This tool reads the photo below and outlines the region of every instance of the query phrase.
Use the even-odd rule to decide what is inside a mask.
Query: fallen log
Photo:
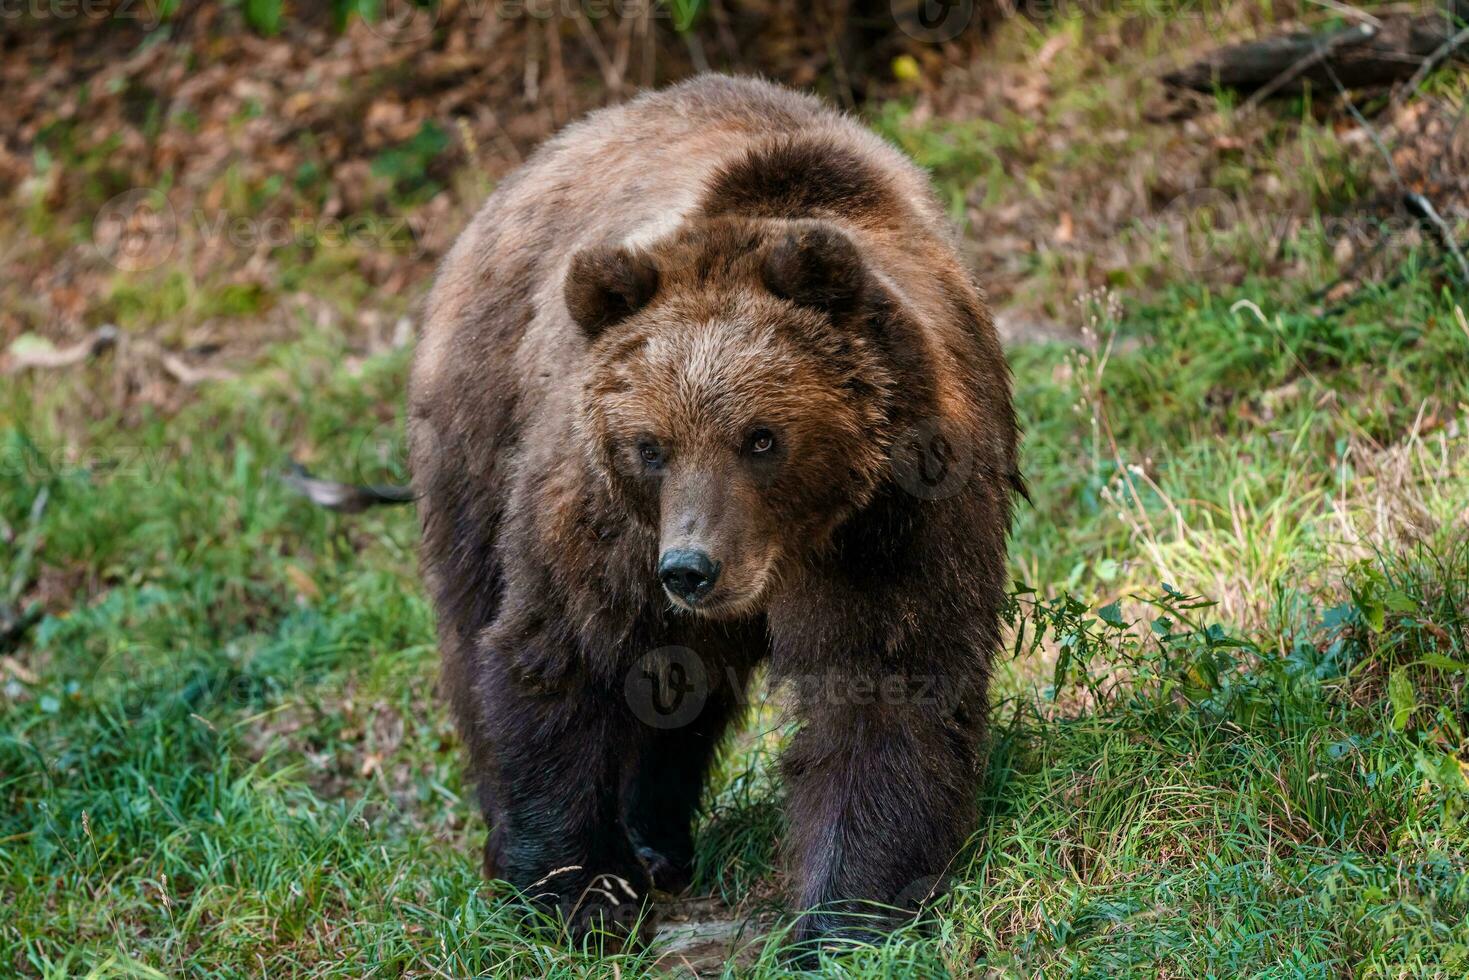
[[[1250,95],[1255,100],[1301,93],[1307,86],[1333,88],[1337,82],[1347,88],[1379,88],[1416,77],[1425,64],[1436,64],[1469,55],[1469,35],[1464,32],[1464,18],[1469,16],[1469,0],[1455,0],[1455,8],[1434,13],[1391,15],[1324,32],[1298,31],[1217,49],[1192,64],[1162,76],[1164,84],[1206,93],[1224,88]]]

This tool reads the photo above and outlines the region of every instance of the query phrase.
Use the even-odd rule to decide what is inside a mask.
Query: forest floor
[[[1469,297],[1443,250],[1398,208],[1404,189],[1428,195],[1462,241],[1469,232],[1469,85],[1445,68],[1406,98],[1319,92],[1263,104],[1166,95],[1155,77],[1191,51],[1328,12],[1265,5],[1005,20],[972,58],[894,63],[897,82],[859,111],[933,173],[1008,338],[1033,505],[1020,508],[1012,538],[1011,643],[999,658],[982,823],[930,913],[886,942],[823,955],[831,975],[1464,976],[1469,969]],[[258,38],[222,17],[169,40],[86,45],[49,35],[5,52],[0,167],[0,933],[0,974],[45,975],[783,976],[788,952],[776,755],[790,727],[769,691],[721,762],[701,823],[693,894],[665,904],[662,937],[643,953],[576,949],[478,871],[483,829],[461,782],[459,748],[438,697],[432,615],[418,581],[411,507],[344,516],[314,508],[278,479],[288,456],[349,482],[403,482],[403,391],[418,309],[436,260],[497,180],[564,117],[602,97],[591,89],[523,91],[529,68],[472,33],[425,50],[353,25]]]

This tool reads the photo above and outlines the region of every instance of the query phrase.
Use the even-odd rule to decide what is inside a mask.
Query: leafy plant
[[[372,173],[390,181],[399,193],[429,193],[435,186],[427,175],[432,164],[449,146],[449,136],[443,128],[432,121],[426,121],[410,140],[378,155],[371,164]]]

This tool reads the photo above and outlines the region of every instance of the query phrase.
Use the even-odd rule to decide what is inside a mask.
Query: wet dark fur
[[[824,909],[801,920],[802,938],[842,932],[853,901],[921,897],[974,829],[990,656],[997,643],[1017,442],[1006,369],[987,313],[917,172],[811,99],[755,82],[705,77],[576,126],[540,152],[492,198],[440,273],[412,386],[410,434],[423,529],[422,564],[438,615],[445,691],[455,714],[491,835],[484,851],[487,872],[556,901],[581,925],[629,914],[651,883],[681,888],[692,862],[691,824],[711,757],[740,712],[750,671],[768,659],[775,681],[790,680],[801,725],[783,759],[790,832],[782,843],[800,906]],[[646,411],[676,427],[677,403],[665,400],[648,342],[669,339],[703,316],[771,330],[771,377],[751,371],[739,399],[778,399],[800,452],[754,489],[752,539],[770,543],[775,570],[756,603],[731,618],[713,619],[673,610],[654,573],[659,547],[657,486],[626,470],[616,412]],[[626,679],[648,652],[670,646],[695,650],[712,683],[704,709],[689,726],[667,731],[645,725],[628,707]],[[699,198],[669,233],[620,251],[626,209],[656,190],[640,176],[665,164],[636,156],[681,139],[667,166],[703,152],[709,159]],[[932,500],[911,494],[897,477],[935,425],[967,468],[962,487]],[[587,889],[602,873],[624,878],[637,897],[616,904]],[[595,192],[580,190],[575,174],[610,159],[616,175]],[[801,412],[805,400],[840,411]],[[697,126],[723,129],[706,140]]]

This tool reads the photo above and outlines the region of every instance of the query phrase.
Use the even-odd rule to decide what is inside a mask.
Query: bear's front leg
[[[982,712],[972,710],[973,697],[984,689],[982,679],[955,682],[941,678],[834,672],[802,681],[799,699],[803,722],[784,759],[788,793],[788,854],[793,861],[802,916],[794,938],[809,954],[823,938],[874,938],[897,923],[892,906],[912,906],[931,896],[975,825]]]
[[[490,658],[482,691],[493,759],[487,776],[493,781],[492,810],[485,817],[494,825],[486,855],[487,872],[516,886],[541,906],[556,909],[577,939],[596,927],[625,935],[638,918],[649,889],[648,873],[636,856],[620,817],[620,790],[627,751],[637,737],[622,697],[590,679],[573,675],[549,691],[517,674],[500,658]]]

